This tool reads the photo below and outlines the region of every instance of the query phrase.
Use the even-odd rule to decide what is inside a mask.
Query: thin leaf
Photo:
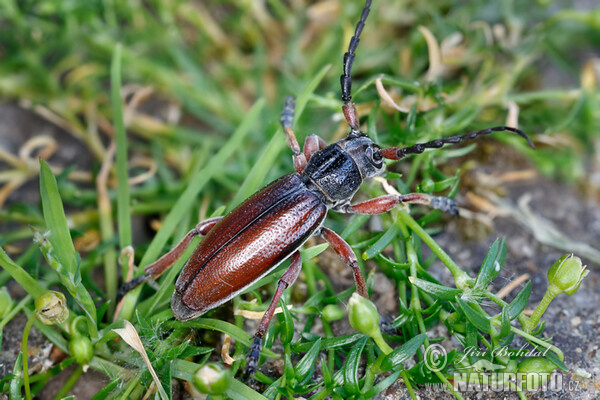
[[[374,397],[386,389],[394,383],[399,377],[402,371],[397,371],[386,378],[382,380],[372,387],[366,392],[364,394],[364,398],[369,399]]]
[[[316,365],[316,360],[319,354],[320,348],[321,339],[317,339],[311,348],[296,365],[296,375],[298,379],[302,384],[307,379],[311,377]]]
[[[280,340],[283,345],[289,344],[292,341],[294,333],[294,324],[293,319],[285,301],[282,297],[280,300],[280,304],[282,311],[277,317],[283,325],[280,335]]]
[[[382,362],[381,366],[382,370],[387,371],[391,369],[395,368],[399,366],[406,361],[415,354],[426,338],[426,334],[422,333],[412,338],[408,341],[399,347],[394,350],[386,356]]]
[[[399,231],[399,227],[395,224],[394,224],[366,251],[363,253],[362,258],[365,260],[370,259],[380,254],[394,239],[397,235]]]
[[[475,288],[480,289],[486,288],[488,284],[496,278],[505,262],[506,254],[506,241],[504,237],[500,241],[496,239],[490,248],[485,258],[476,280]]]
[[[358,376],[358,368],[360,361],[360,357],[362,353],[364,347],[367,341],[368,337],[364,336],[355,346],[353,346],[346,360],[344,368],[344,384],[346,389],[353,393],[359,393]]]
[[[437,299],[444,301],[449,301],[453,300],[458,296],[462,295],[462,290],[458,289],[449,288],[445,286],[437,284],[417,278],[413,277],[409,277],[409,281],[420,289],[424,291],[432,296]]]
[[[349,335],[332,338],[319,338],[321,342],[320,350],[324,350],[333,349],[345,346],[353,343],[364,337],[364,335],[359,333]],[[312,346],[312,342],[306,342],[304,343],[296,343],[292,345],[293,351],[297,353],[302,352],[307,352]]]
[[[14,377],[11,381],[10,386],[10,400],[20,400],[24,397],[21,395],[22,377],[22,358],[23,354],[21,350],[18,355],[16,359],[14,364],[12,373]]]
[[[0,246],[0,266],[9,273],[11,277],[17,281],[22,288],[34,298],[41,296],[46,290],[38,281],[33,278],[20,266],[13,262],[11,258],[10,258]]]
[[[532,285],[531,281],[528,281],[523,288],[519,293],[507,307],[508,314],[511,321],[519,316],[527,306],[531,293]]]
[[[102,400],[108,398],[110,393],[117,388],[121,380],[120,378],[117,378],[113,380],[102,389],[93,396],[91,400]]]
[[[481,314],[464,301],[459,297],[457,297],[456,300],[468,319],[476,328],[485,333],[490,333],[491,325],[489,319]]]
[[[506,306],[502,308],[501,321],[501,326],[500,335],[501,337],[505,337],[509,335],[511,326],[510,322],[511,320],[509,316],[508,306]]]
[[[132,244],[131,217],[131,208],[128,177],[128,154],[126,133],[124,125],[123,112],[123,107],[121,95],[121,59],[122,47],[119,42],[114,49],[111,67],[111,102],[115,135],[116,149],[117,191],[117,209],[118,227],[120,247],[122,249]]]

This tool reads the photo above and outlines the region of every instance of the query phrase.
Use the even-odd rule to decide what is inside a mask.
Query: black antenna
[[[382,157],[393,160],[399,160],[409,154],[419,154],[430,148],[439,148],[446,144],[455,144],[466,140],[470,140],[482,135],[487,135],[494,132],[507,131],[515,133],[527,140],[527,141],[532,148],[535,148],[534,144],[526,134],[520,130],[515,128],[504,126],[500,126],[472,132],[463,135],[450,137],[442,139],[438,139],[428,142],[415,144],[415,145],[403,148],[397,148],[393,147],[380,150],[383,156]]]
[[[350,103],[351,99],[351,87],[352,83],[351,76],[351,71],[355,56],[355,52],[359,43],[361,34],[370,11],[371,0],[367,0],[362,12],[360,20],[356,26],[354,35],[351,39],[349,44],[348,51],[344,54],[343,69],[343,73],[340,78],[342,93],[342,101],[346,104]]]

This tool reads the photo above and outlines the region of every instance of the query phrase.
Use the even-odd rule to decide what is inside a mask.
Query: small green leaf
[[[510,320],[517,318],[522,312],[528,304],[529,298],[531,293],[532,285],[531,281],[528,281],[520,292],[506,308],[507,308],[508,313]]]
[[[394,239],[397,235],[399,231],[399,227],[395,224],[394,224],[366,251],[363,253],[362,258],[366,260],[366,259],[370,259],[380,254]]]
[[[509,306],[506,306],[502,308],[501,320],[501,324],[500,337],[504,337],[508,336],[511,331],[510,329],[511,327],[510,321],[511,321],[509,312],[508,307]]]
[[[10,387],[10,400],[19,400],[24,398],[21,393],[22,379],[22,357],[23,353],[20,351],[15,361],[12,374],[15,377],[11,380]]]
[[[305,383],[306,380],[311,377],[315,368],[316,364],[316,360],[319,354],[320,349],[320,345],[321,339],[317,339],[311,348],[296,365],[296,374],[297,378],[301,383]]]
[[[462,290],[458,289],[450,288],[437,284],[417,278],[409,277],[410,282],[419,288],[432,296],[437,299],[444,301],[449,301],[454,300],[458,296],[462,296]]]
[[[309,260],[317,256],[327,249],[329,245],[328,243],[323,243],[318,245],[312,246],[308,248],[300,250],[301,255],[303,260]]]
[[[294,322],[291,314],[284,299],[282,297],[279,302],[282,309],[282,313],[278,315],[278,319],[282,322],[282,327],[280,335],[280,339],[281,343],[285,345],[290,343],[292,341],[294,333]]]
[[[499,273],[505,261],[506,255],[506,242],[504,237],[500,241],[496,239],[490,248],[485,258],[476,280],[475,288],[480,289],[484,289]]]
[[[359,393],[358,378],[358,368],[360,361],[360,357],[368,338],[365,336],[354,346],[347,357],[344,369],[344,376],[345,388],[352,393]]]
[[[108,398],[109,394],[118,386],[121,380],[120,378],[116,378],[109,383],[101,390],[93,396],[91,400],[100,400]]]
[[[320,350],[326,350],[333,349],[345,346],[353,343],[364,337],[364,335],[359,333],[354,334],[331,338],[320,338],[317,340],[321,340]],[[312,342],[306,342],[304,343],[296,343],[292,345],[293,351],[297,353],[302,352],[307,352],[312,346]]]
[[[322,374],[324,383],[326,387],[327,387],[331,386],[332,382],[332,375],[327,364],[327,362],[324,356],[323,357],[322,355],[320,364],[321,366]]]
[[[369,399],[374,397],[386,389],[394,383],[399,377],[402,371],[397,371],[386,378],[382,380],[372,387],[366,392],[364,394],[364,398]]]
[[[381,365],[382,370],[386,371],[390,370],[399,366],[406,361],[415,354],[426,338],[426,334],[422,333],[412,338],[386,356],[383,361]]]
[[[457,297],[456,300],[468,319],[476,328],[485,333],[490,333],[491,325],[489,319],[460,298],[461,297]]]

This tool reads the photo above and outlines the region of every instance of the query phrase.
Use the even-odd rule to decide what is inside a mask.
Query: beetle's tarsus
[[[247,358],[246,365],[244,371],[243,380],[246,381],[250,376],[254,374],[257,368],[261,350],[262,348],[262,339],[259,335],[255,335]]]
[[[152,278],[151,274],[144,274],[129,281],[123,284],[119,289],[117,295],[116,302],[119,303],[126,294],[138,286]]]
[[[453,215],[459,215],[459,210],[456,201],[447,197],[441,196],[432,196],[430,206],[435,209],[438,209],[446,213]]]

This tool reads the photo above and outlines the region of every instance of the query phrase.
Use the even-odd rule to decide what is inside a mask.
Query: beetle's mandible
[[[187,262],[177,280],[171,304],[175,318],[183,321],[196,318],[227,301],[269,273],[286,259],[291,258],[291,264],[279,280],[275,294],[256,331],[245,368],[246,375],[255,371],[258,363],[263,338],[283,291],[294,283],[301,269],[302,262],[299,249],[311,236],[321,235],[353,271],[357,293],[368,298],[365,282],[352,249],[338,234],[322,225],[329,210],[353,214],[383,214],[403,203],[420,203],[453,214],[459,213],[454,200],[420,193],[400,195],[386,195],[351,205],[351,200],[365,180],[381,174],[385,171],[384,159],[398,160],[409,154],[421,153],[428,148],[435,148],[499,131],[510,131],[524,137],[533,148],[531,140],[518,129],[502,126],[400,148],[381,148],[360,130],[359,118],[351,98],[351,70],[360,36],[370,10],[371,0],[367,0],[343,61],[343,72],[341,76],[342,110],[350,128],[349,135],[329,146],[317,135],[307,136],[302,151],[292,129],[294,101],[291,97],[286,99],[281,120],[288,144],[292,150],[295,172],[282,177],[266,186],[224,217],[213,218],[199,223],[174,249],[145,269],[145,274],[124,285],[121,294],[151,278],[157,279],[180,257],[194,236],[201,235],[205,237]]]

